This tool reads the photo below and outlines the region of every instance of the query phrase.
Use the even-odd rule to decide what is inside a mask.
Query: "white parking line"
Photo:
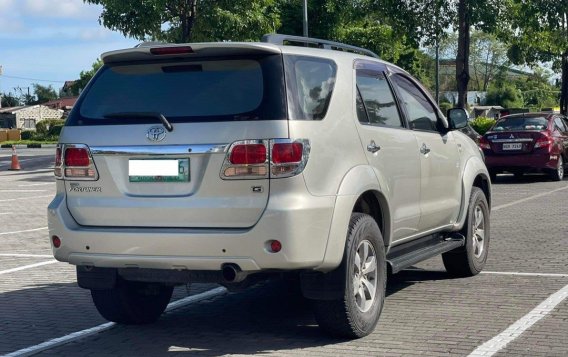
[[[16,258],[20,257],[25,258],[53,258],[53,255],[49,255],[33,254],[27,254],[11,253],[13,254],[7,253],[2,253],[1,252],[0,257],[12,257]]]
[[[113,321],[87,329],[72,333],[68,335],[53,339],[34,346],[28,347],[5,355],[2,357],[18,357],[29,356],[59,346],[84,338],[109,329],[116,325]],[[202,293],[184,298],[169,304],[166,311],[171,311],[197,302],[215,297],[226,293],[227,289],[220,287]]]
[[[554,193],[560,191],[568,189],[568,186],[563,187],[538,194],[531,196],[515,201],[505,204],[493,207],[490,211],[495,211],[515,205],[521,203],[538,198]]]
[[[16,193],[33,192],[46,192],[49,190],[39,190],[33,189],[29,190],[21,189],[16,189],[14,190],[0,190],[0,192],[10,193],[12,192]]]
[[[484,356],[485,357],[492,356],[504,348],[508,344],[514,340],[540,320],[550,313],[554,308],[568,297],[568,285],[567,285],[552,295],[530,312],[524,316],[498,335],[483,344],[474,350],[469,356],[470,357]]]
[[[16,268],[0,271],[0,275],[11,273],[19,271],[37,267],[45,265],[57,263],[59,261],[53,260],[49,260],[51,261],[46,261],[29,265],[24,266]]]
[[[545,277],[553,277],[568,278],[568,274],[545,273],[534,273],[512,272],[503,272],[487,271],[483,271],[480,273],[485,274],[501,275],[520,276],[524,276]]]
[[[19,198],[9,199],[0,200],[0,202],[9,202],[21,200],[33,199],[50,197],[54,197],[53,193],[52,195],[47,195],[28,197],[23,197]]]
[[[38,228],[26,230],[15,231],[9,232],[4,232],[0,233],[0,236],[3,235],[17,234],[20,233],[33,232],[37,231],[44,230],[48,229],[48,227],[40,227],[42,228]]]

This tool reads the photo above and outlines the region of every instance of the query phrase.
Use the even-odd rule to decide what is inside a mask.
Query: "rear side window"
[[[81,99],[77,109],[71,116],[67,124],[72,125],[120,124],[156,121],[151,118],[117,118],[116,113],[160,113],[173,123],[180,122],[231,121],[286,119],[285,99],[282,95],[284,86],[281,56],[274,55],[257,58],[205,59],[177,62],[140,62],[105,66],[97,75]]]
[[[285,55],[284,59],[287,77],[286,76],[288,95],[289,114],[290,119],[303,120],[320,120],[324,118],[327,112],[334,88],[337,68],[333,61],[325,59],[301,56]]]
[[[509,131],[513,130],[516,131],[543,131],[547,129],[548,125],[548,119],[544,117],[512,117],[510,118],[503,118],[498,121],[492,129],[494,131]]]

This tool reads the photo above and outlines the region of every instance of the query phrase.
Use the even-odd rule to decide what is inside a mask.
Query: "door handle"
[[[427,147],[425,143],[423,143],[420,149],[420,152],[425,155],[429,153],[431,150]]]
[[[381,149],[380,146],[376,145],[376,144],[373,139],[367,147],[367,150],[372,153],[376,153],[377,152]]]

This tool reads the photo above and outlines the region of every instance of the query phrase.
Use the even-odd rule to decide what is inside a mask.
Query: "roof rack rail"
[[[362,48],[337,42],[336,42],[314,38],[279,34],[267,34],[262,37],[261,42],[270,43],[278,45],[285,45],[290,43],[295,44],[301,44],[307,46],[311,45],[320,48],[334,50],[351,52],[365,55],[376,58],[380,57],[372,51]]]

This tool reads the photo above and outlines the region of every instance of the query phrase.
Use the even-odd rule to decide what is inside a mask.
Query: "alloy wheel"
[[[363,312],[368,311],[372,306],[375,300],[377,291],[377,260],[375,250],[371,243],[364,239],[359,245],[355,254],[353,274],[353,292],[358,309]]]

